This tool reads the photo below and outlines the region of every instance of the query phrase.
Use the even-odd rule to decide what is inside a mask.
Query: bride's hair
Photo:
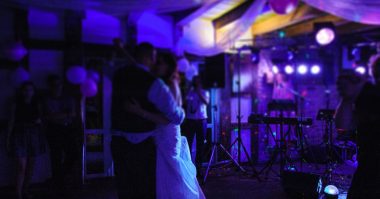
[[[170,53],[160,53],[159,56],[159,62],[162,62],[167,65],[167,69],[161,78],[162,78],[165,83],[167,84],[171,84],[173,79],[176,75],[177,71],[177,63],[176,59],[174,55]]]

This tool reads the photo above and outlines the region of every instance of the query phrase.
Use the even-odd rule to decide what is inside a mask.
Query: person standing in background
[[[196,137],[196,154],[195,163],[197,170],[198,175],[200,174],[199,170],[200,171],[204,149],[206,133],[207,133],[207,105],[209,104],[210,96],[209,92],[203,88],[200,76],[194,76],[192,82],[192,87],[188,93],[186,97],[185,103],[186,109],[186,118],[183,127],[183,135],[187,138],[191,152],[192,145],[195,135]]]
[[[55,188],[61,189],[64,184],[65,178],[67,178],[68,174],[72,174],[76,163],[80,160],[80,142],[81,136],[75,127],[74,122],[76,114],[75,109],[75,103],[73,98],[64,94],[63,91],[63,85],[59,76],[55,75],[50,75],[47,79],[49,92],[44,101],[44,118],[46,122],[46,133],[48,142],[50,149],[50,156],[52,168],[52,178]]]
[[[13,103],[11,109],[11,113],[8,127],[7,148],[11,156],[16,158],[17,165],[16,172],[17,170],[16,179],[16,199],[29,198],[29,185],[33,174],[35,159],[38,156],[42,154],[46,151],[46,145],[41,126],[42,126],[42,115],[41,104],[35,94],[36,90],[34,84],[28,81],[22,84],[20,88],[20,92]]]
[[[380,183],[380,142],[379,144],[380,135],[380,56],[376,56],[371,62],[372,77],[372,81],[353,72],[344,71],[339,75],[337,83],[338,91],[341,97],[341,101],[336,111],[335,120],[335,125],[337,129],[343,132],[348,132],[356,130],[357,134],[358,158],[358,166],[353,177],[347,197],[349,199],[374,199],[380,198],[380,193],[379,189]]]

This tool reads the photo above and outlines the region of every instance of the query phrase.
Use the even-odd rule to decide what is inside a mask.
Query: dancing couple
[[[178,83],[176,60],[171,54],[162,54],[156,63],[156,51],[150,43],[142,43],[137,46],[135,53],[135,64],[119,69],[113,77],[112,106],[112,138],[111,147],[116,177],[118,194],[120,199],[147,198],[169,199],[173,198],[188,199],[198,199],[205,198],[196,178],[196,169],[191,160],[189,148],[186,138],[181,136],[180,125],[184,119],[185,115],[181,105],[181,95]]]

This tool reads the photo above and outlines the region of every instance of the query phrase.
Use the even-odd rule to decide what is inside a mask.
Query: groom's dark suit
[[[143,109],[153,113],[161,113],[167,117],[171,123],[180,124],[184,118],[184,111],[173,103],[174,100],[169,90],[162,81],[153,76],[148,70],[148,68],[142,65],[124,67],[116,72],[113,79],[112,104],[111,112],[112,128],[112,138],[111,147],[118,189],[119,199],[148,198],[155,198],[156,188],[156,149],[154,144],[153,135],[156,128],[156,124],[138,115],[129,112],[123,108],[123,104],[128,100],[133,99],[137,101]]]

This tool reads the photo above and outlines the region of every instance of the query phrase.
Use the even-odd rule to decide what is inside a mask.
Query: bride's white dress
[[[205,197],[200,187],[196,177],[196,169],[191,159],[189,148],[186,137],[181,136],[179,125],[168,124],[170,125],[161,126],[158,130],[155,137],[157,148],[156,182],[157,194],[157,199],[203,199]]]

